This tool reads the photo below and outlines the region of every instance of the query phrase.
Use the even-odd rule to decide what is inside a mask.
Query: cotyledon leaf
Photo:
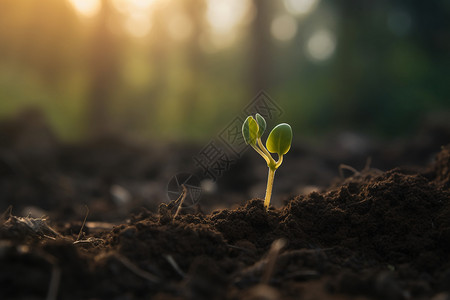
[[[289,150],[291,146],[292,140],[292,130],[289,124],[283,123],[276,126],[270,133],[267,139],[266,144],[267,149],[272,153],[278,153],[280,156],[286,154]]]
[[[266,128],[266,122],[264,118],[258,113],[256,113],[256,121],[259,127],[258,136],[259,139],[263,134]]]
[[[255,145],[258,138],[259,127],[258,124],[252,116],[248,116],[250,117],[247,117],[243,124],[242,129],[242,133],[246,144]]]

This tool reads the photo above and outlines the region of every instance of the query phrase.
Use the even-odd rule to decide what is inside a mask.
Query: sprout
[[[283,160],[283,156],[289,151],[292,141],[292,130],[289,124],[284,123],[280,124],[273,128],[268,137],[266,143],[266,147],[262,144],[261,137],[266,128],[266,121],[258,112],[255,117],[249,115],[244,122],[242,128],[242,133],[246,144],[248,144],[265,159],[269,169],[268,180],[264,205],[268,210],[270,203],[274,177],[275,172],[281,164]],[[270,153],[278,153],[278,159],[276,162]]]

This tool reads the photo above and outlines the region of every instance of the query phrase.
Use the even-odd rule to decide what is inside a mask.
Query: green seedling
[[[245,142],[264,158],[269,169],[267,186],[264,204],[267,210],[269,208],[271,197],[275,172],[279,167],[283,161],[283,157],[290,149],[292,141],[292,130],[289,124],[284,123],[280,124],[273,128],[268,137],[266,143],[266,147],[262,144],[261,138],[266,128],[266,121],[261,115],[257,113],[254,118],[253,116],[248,116],[244,122],[242,128],[242,132]],[[270,153],[274,153],[278,154],[278,160],[275,161]]]

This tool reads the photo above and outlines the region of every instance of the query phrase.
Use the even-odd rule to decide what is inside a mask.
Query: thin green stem
[[[277,168],[282,164],[283,160],[283,155],[279,156],[279,158],[275,165],[275,169],[279,169]]]
[[[270,205],[272,191],[274,178],[275,173],[276,169],[269,167],[269,169],[267,185],[265,198],[264,205],[267,211],[269,209],[269,205]]]
[[[251,145],[257,153],[259,153],[266,161],[269,166],[270,162],[270,161],[268,157],[255,145]]]
[[[261,138],[258,138],[257,140],[259,148],[269,157],[273,159],[271,155],[268,151],[264,146],[262,142]]]
[[[267,163],[269,168],[273,167],[277,164],[276,163],[272,156],[264,146],[261,140],[261,138],[258,138],[257,141],[258,141],[258,145],[262,152],[268,157],[269,161]]]

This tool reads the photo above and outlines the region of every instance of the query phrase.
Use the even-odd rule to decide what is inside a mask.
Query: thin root
[[[262,276],[261,283],[264,284],[268,284],[274,272],[275,268],[276,261],[278,257],[281,250],[285,247],[287,242],[285,239],[281,238],[274,241],[272,244],[267,257],[267,262],[265,270]]]
[[[165,258],[168,262],[181,277],[184,278],[186,277],[186,275],[181,269],[176,262],[172,256],[173,255],[164,255]]]
[[[60,284],[61,278],[62,273],[60,268],[58,265],[57,259],[53,256],[49,254],[43,252],[42,256],[48,263],[52,265],[52,270],[47,295],[45,299],[48,300],[57,300],[58,292]]]
[[[339,173],[342,179],[343,178],[345,177],[343,173],[343,170],[348,170],[354,173],[353,175],[360,175],[360,172],[358,171],[354,168],[348,165],[344,164],[340,164],[339,167]]]
[[[248,253],[252,253],[252,251],[248,249],[241,247],[229,244],[225,244],[227,245],[227,247],[234,249],[240,250]]]
[[[49,285],[49,289],[47,295],[46,300],[56,300],[60,283],[61,275],[61,270],[56,264],[54,265],[53,265],[51,277]]]
[[[133,273],[142,278],[147,280],[148,281],[156,284],[160,282],[159,278],[152,274],[139,268],[134,264],[127,258],[118,254],[114,254],[114,257]]]

